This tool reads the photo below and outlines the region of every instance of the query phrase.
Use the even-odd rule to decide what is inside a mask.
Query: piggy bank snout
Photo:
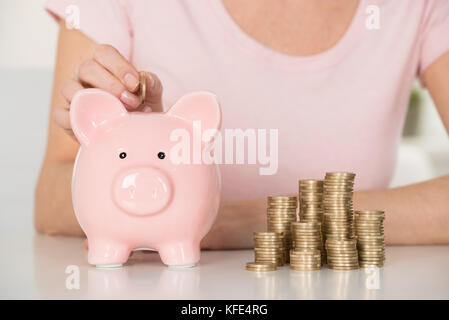
[[[161,171],[151,167],[137,167],[124,170],[117,175],[113,184],[113,197],[116,203],[121,209],[127,213],[140,216],[153,214],[158,212],[165,208],[171,199],[172,193],[170,182],[168,178]]]

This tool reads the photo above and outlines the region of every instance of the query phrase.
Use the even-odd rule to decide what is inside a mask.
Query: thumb
[[[162,112],[163,110],[162,98],[163,88],[162,84],[159,78],[155,74],[150,72],[145,72],[146,80],[146,94],[144,103],[138,108],[144,111],[151,110],[155,112]]]

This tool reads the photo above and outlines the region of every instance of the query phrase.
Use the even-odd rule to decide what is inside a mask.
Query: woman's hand
[[[93,57],[82,62],[77,68],[75,79],[66,80],[62,85],[61,92],[67,103],[64,108],[56,108],[53,114],[53,118],[58,125],[64,129],[70,135],[74,137],[70,124],[69,113],[70,103],[76,92],[87,87],[99,88],[109,92],[121,100],[125,106],[130,111],[162,111],[162,85],[158,77],[154,73],[146,72],[146,85],[147,89],[145,102],[141,105],[139,96],[137,94],[139,87],[139,74],[135,67],[118,52],[120,51],[109,45],[96,45],[94,52]]]

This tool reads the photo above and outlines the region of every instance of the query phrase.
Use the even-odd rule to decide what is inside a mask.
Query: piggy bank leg
[[[192,267],[199,262],[200,256],[200,244],[191,242],[178,242],[176,243],[165,244],[159,247],[159,254],[163,263],[171,267]]]
[[[131,251],[128,246],[112,241],[100,239],[88,239],[89,246],[88,251],[88,260],[89,264],[95,265],[99,268],[114,268],[121,267],[128,259]]]

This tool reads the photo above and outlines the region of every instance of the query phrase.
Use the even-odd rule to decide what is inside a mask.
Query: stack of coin
[[[267,221],[267,230],[273,232],[279,232],[283,233],[284,237],[284,241],[286,250],[286,258],[288,262],[288,251],[291,247],[291,222],[296,221],[297,197],[289,196],[268,196]]]
[[[308,249],[312,251],[319,251],[322,257],[323,258],[319,260],[321,265],[324,260],[323,253],[324,251],[322,239],[321,226],[320,222],[291,222],[292,234],[292,249]],[[292,256],[290,256],[290,263],[292,260]]]
[[[324,208],[323,227],[324,239],[354,239],[353,220],[353,207],[352,198],[355,174],[351,173],[343,173],[337,172],[335,173],[326,173],[324,184],[324,191],[323,202]]]
[[[284,265],[286,261],[286,249],[284,245],[283,234],[275,232],[254,232],[254,242],[255,262],[269,262],[274,263],[278,266]]]
[[[290,250],[290,269],[294,270],[303,271],[319,270],[321,267],[321,254],[319,250],[303,249],[299,249],[298,248]]]
[[[340,240],[330,239],[326,239],[327,260],[327,264],[330,269],[343,270],[350,270],[359,268],[357,248],[357,243],[356,239]]]
[[[323,180],[299,180],[299,204],[300,202],[299,219],[300,221],[313,222],[322,222],[324,210],[323,207]]]
[[[267,262],[248,262],[246,265],[246,270],[251,271],[262,272],[271,271],[275,271],[276,269],[276,265],[275,263]]]
[[[385,216],[384,211],[376,210],[360,210],[355,212],[355,227],[357,238],[357,244],[359,256],[359,263],[361,267],[381,267],[384,265],[385,257],[385,247],[384,236],[383,221]]]

